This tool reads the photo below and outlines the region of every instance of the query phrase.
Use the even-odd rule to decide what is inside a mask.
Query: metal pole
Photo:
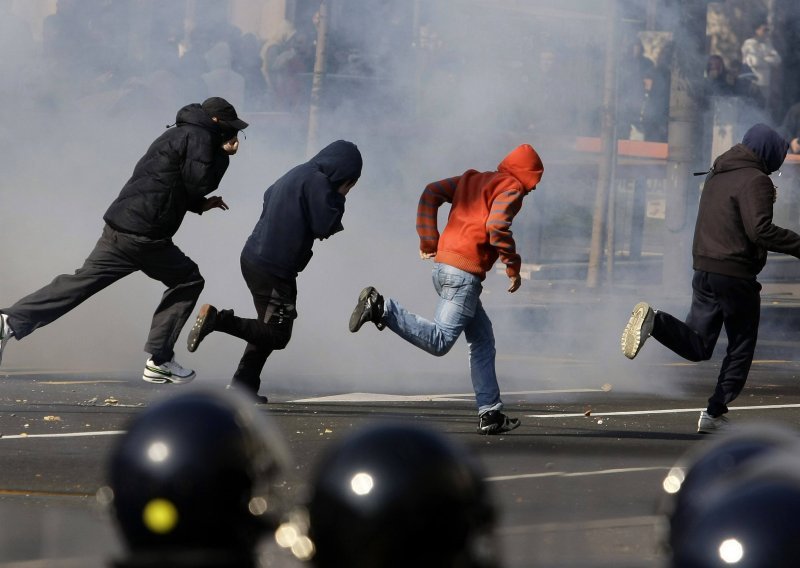
[[[699,99],[705,58],[707,3],[694,0],[681,0],[679,21],[674,32],[674,49],[672,65],[668,139],[669,153],[665,191],[666,209],[662,284],[666,290],[675,290],[688,285],[691,277],[691,241],[701,179],[692,177],[692,172],[709,166],[701,162],[700,142]]]
[[[319,114],[323,80],[326,69],[326,50],[328,19],[328,0],[322,0],[318,13],[317,32],[317,39],[314,68],[310,98],[307,143],[306,155],[310,158],[316,153],[318,146]]]
[[[415,58],[414,83],[414,116],[418,118],[421,113],[422,81],[422,68],[424,59],[424,49],[421,43],[422,36],[421,31],[421,11],[420,0],[414,0],[413,9],[413,41]]]
[[[618,55],[617,31],[618,25],[618,0],[606,0],[608,17],[607,22],[603,106],[601,141],[601,160],[598,166],[598,175],[587,276],[587,287],[596,288],[600,283],[601,266],[603,261],[603,248],[613,167],[616,156],[617,143],[615,130],[616,114],[615,94],[616,90],[616,63]],[[614,255],[612,250],[608,255]]]

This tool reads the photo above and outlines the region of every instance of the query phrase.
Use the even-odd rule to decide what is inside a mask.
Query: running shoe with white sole
[[[8,316],[5,314],[0,314],[0,363],[2,362],[2,358],[3,352],[8,342],[14,334],[11,328],[8,323]]]
[[[505,433],[515,429],[520,426],[520,420],[516,418],[512,418],[497,410],[482,413],[479,418],[479,424],[477,430],[478,433],[484,435],[495,435]]]
[[[630,359],[634,359],[652,332],[654,324],[655,311],[645,302],[639,302],[634,308],[631,316],[621,336],[621,348],[624,355]]]
[[[196,376],[194,370],[184,368],[173,359],[159,365],[155,364],[152,359],[148,359],[142,377],[143,380],[151,383],[162,384],[185,384],[191,382]]]
[[[725,414],[715,417],[710,416],[707,411],[702,410],[698,422],[697,432],[703,434],[707,434],[729,429],[730,427],[730,423],[728,418]]]

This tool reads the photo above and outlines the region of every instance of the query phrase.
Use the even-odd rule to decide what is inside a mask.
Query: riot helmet
[[[289,455],[275,424],[239,392],[193,389],[157,402],[134,418],[110,455],[109,480],[114,515],[124,540],[131,552],[141,555],[162,555],[176,552],[178,557],[188,558],[192,554],[208,557],[218,553],[222,556],[251,555],[258,541],[278,523],[285,502],[278,488],[288,468]]]
[[[328,450],[317,464],[312,483],[308,510],[311,536],[315,549],[314,564],[319,568],[343,567],[353,568],[376,567],[486,568],[498,566],[493,534],[496,512],[480,468],[465,448],[437,433],[420,427],[403,424],[382,423],[373,425],[344,438]]]
[[[751,424],[701,445],[687,453],[670,471],[662,485],[667,494],[660,508],[668,521],[667,535],[664,542],[671,551],[680,547],[682,538],[689,533],[694,519],[715,499],[717,494],[726,491],[729,485],[737,483],[753,465],[769,459],[775,453],[781,453],[796,446],[798,439],[796,433],[781,426],[769,424]]]
[[[681,537],[671,550],[671,565],[675,568],[722,568],[732,566],[739,568],[795,568],[800,557],[800,523],[796,514],[800,507],[800,459],[792,453],[777,449],[747,464],[737,477],[711,493],[701,508],[695,511],[691,518],[684,519],[684,529]]]

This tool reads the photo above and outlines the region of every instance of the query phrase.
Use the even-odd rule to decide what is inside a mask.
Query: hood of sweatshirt
[[[763,167],[768,174],[778,170],[784,161],[790,144],[777,132],[768,126],[764,124],[759,123],[750,128],[745,134],[742,140],[742,144],[753,152],[763,163]]]
[[[532,191],[540,181],[543,174],[544,168],[540,157],[533,147],[528,144],[522,144],[509,153],[500,163],[497,169],[501,172],[507,173],[513,176],[521,182],[525,188],[526,192]]]
[[[361,154],[356,145],[351,142],[343,140],[337,140],[324,148],[308,162],[315,164],[319,169],[330,181],[333,187],[337,187],[344,182],[352,180],[358,180],[361,174],[363,162]]]
[[[202,107],[199,103],[192,103],[183,107],[177,112],[176,119],[176,125],[189,124],[196,125],[214,131],[220,131],[217,123],[213,122],[210,116]]]

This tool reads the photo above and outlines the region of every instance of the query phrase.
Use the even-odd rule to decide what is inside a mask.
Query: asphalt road
[[[500,513],[497,532],[506,567],[648,567],[664,565],[665,555],[659,543],[665,525],[659,512],[665,498],[661,485],[666,473],[683,455],[709,439],[695,433],[697,417],[713,385],[719,361],[688,365],[669,357],[642,356],[632,363],[641,382],[639,392],[627,385],[618,386],[613,366],[594,373],[594,362],[576,357],[561,358],[508,353],[500,355],[499,365],[536,369],[535,382],[520,375],[503,386],[507,412],[522,418],[523,425],[511,434],[495,437],[477,436],[472,396],[465,376],[437,377],[436,386],[411,393],[386,386],[353,392],[270,392],[270,405],[258,407],[273,416],[292,452],[296,465],[291,478],[294,495],[302,495],[319,453],[335,439],[379,419],[410,421],[436,430],[469,447],[483,465]],[[95,493],[105,484],[108,453],[130,419],[153,401],[191,387],[155,386],[141,381],[137,373],[90,373],[2,369],[0,381],[0,561],[7,566],[103,566],[123,550],[108,513],[96,502]],[[800,393],[795,385],[800,367],[791,352],[759,352],[747,388],[729,414],[736,424],[771,421],[793,427],[800,413]],[[226,381],[204,378],[195,383],[224,387]]]

